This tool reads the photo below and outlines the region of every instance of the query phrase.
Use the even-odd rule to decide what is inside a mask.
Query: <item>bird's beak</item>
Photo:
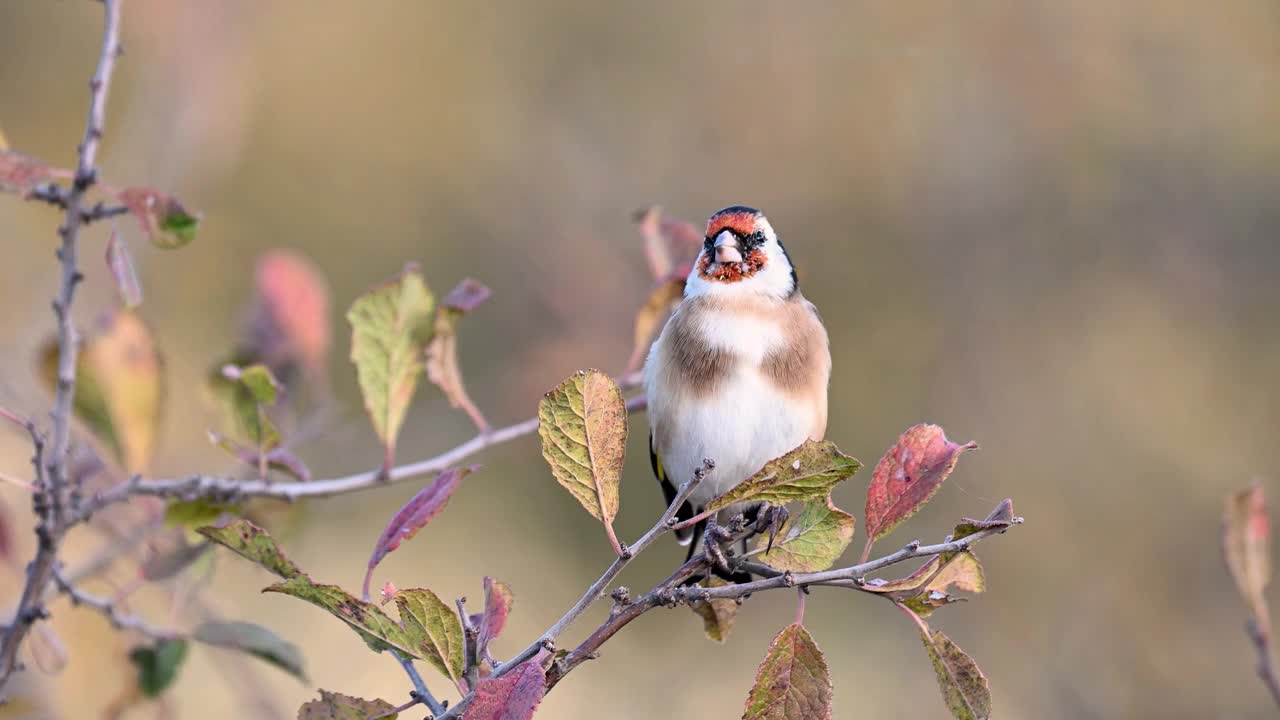
[[[730,231],[723,231],[717,237],[713,246],[715,253],[715,261],[722,264],[727,263],[738,263],[743,261],[737,238]]]

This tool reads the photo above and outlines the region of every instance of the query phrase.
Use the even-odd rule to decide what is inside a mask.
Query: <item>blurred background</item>
[[[1001,2],[902,4],[675,3],[201,2],[130,0],[101,163],[110,182],[169,188],[205,214],[199,240],[181,251],[154,250],[126,223],[147,296],[141,312],[163,343],[170,390],[156,476],[230,469],[205,440],[204,373],[238,338],[258,254],[279,246],[304,252],[327,276],[333,297],[333,380],[343,413],[332,432],[299,450],[320,478],[374,468],[380,455],[356,393],[342,312],[362,290],[416,259],[440,294],[468,275],[495,288],[494,298],[463,323],[460,352],[472,397],[498,426],[530,417],[542,392],[579,367],[621,371],[631,350],[632,319],[651,285],[632,211],[653,203],[699,224],[718,207],[741,202],[765,209],[796,261],[805,293],[823,312],[835,354],[828,437],[870,466],[909,424],[936,421],[957,441],[979,441],[931,505],[881,546],[942,538],[960,516],[981,516],[1007,496],[1028,524],[981,547],[989,592],[933,618],[989,675],[998,718],[1272,718],[1217,542],[1223,495],[1259,477],[1272,489],[1280,400],[1280,210],[1280,13],[1272,2]],[[504,578],[517,592],[512,622],[494,652],[510,656],[554,621],[611,559],[601,528],[548,475],[533,437],[485,453],[446,513],[382,564],[376,579],[479,599],[483,574]],[[781,592],[751,599],[726,646],[708,642],[688,609],[649,613],[547,697],[540,718],[736,717],[770,637],[792,618],[794,598]],[[194,648],[166,706],[142,705],[127,717],[288,716],[319,687],[400,702],[409,689],[401,670],[321,611],[280,595],[259,595],[267,574],[222,552],[202,603],[267,625],[304,649],[310,682],[206,648]],[[87,0],[10,0],[0,5],[0,125],[14,148],[68,168],[81,133],[102,13]],[[837,718],[941,718],[947,715],[915,629],[888,606],[852,592],[816,590],[806,619],[832,664]],[[50,401],[31,376],[34,351],[51,330],[56,212],[0,196],[0,404],[42,419]],[[52,624],[71,658],[61,674],[24,673],[5,717],[100,717],[132,676],[123,639],[96,614],[57,601]],[[279,530],[288,553],[318,579],[357,589],[374,538],[420,481],[300,506]],[[401,459],[426,458],[471,436],[468,419],[424,385],[401,438]],[[644,453],[644,417],[634,416],[618,535],[636,538],[662,510]],[[83,325],[115,300],[101,257],[108,229],[98,225],[83,238],[88,278],[75,310]],[[667,539],[642,556],[621,580],[636,590],[663,578],[683,554]],[[33,551],[26,495],[0,486],[22,563]],[[184,623],[165,586],[140,590],[133,602],[160,623]],[[29,449],[21,436],[0,432],[0,472],[27,477]],[[836,491],[836,502],[860,514],[869,468]],[[16,569],[0,570],[0,597],[7,608],[21,586]],[[87,529],[72,537],[71,555],[90,553],[102,540]],[[126,562],[109,575],[124,584],[137,573]]]

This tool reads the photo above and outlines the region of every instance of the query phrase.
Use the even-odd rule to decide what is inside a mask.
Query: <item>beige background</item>
[[[497,424],[529,417],[541,392],[581,366],[620,370],[630,350],[631,318],[649,284],[630,211],[653,202],[694,221],[731,202],[762,206],[785,239],[834,342],[830,438],[870,465],[908,424],[930,420],[981,444],[923,514],[884,544],[940,538],[960,515],[979,515],[1008,495],[1029,524],[981,548],[991,590],[936,620],[986,669],[1000,718],[1259,718],[1272,716],[1215,543],[1222,494],[1261,475],[1273,490],[1277,398],[1280,150],[1279,19],[1271,2],[994,2],[899,4],[664,3],[200,2],[128,0],[125,43],[101,161],[108,179],[174,188],[207,218],[198,243],[177,253],[150,249],[132,232],[147,297],[143,310],[165,345],[171,389],[158,475],[227,468],[205,444],[199,378],[236,334],[255,256],[275,245],[302,249],[328,273],[334,294],[335,382],[345,413],[338,429],[303,453],[320,476],[373,467],[378,453],[356,397],[340,313],[361,289],[417,258],[438,291],[471,274],[497,290],[493,300],[465,324],[461,350],[474,397]],[[505,578],[518,594],[511,627],[495,651],[509,655],[549,625],[610,559],[604,535],[547,474],[531,439],[483,455],[486,471],[467,482],[447,512],[385,562],[379,577],[477,598],[482,574]],[[749,602],[727,647],[706,642],[687,610],[647,615],[547,698],[542,718],[736,717],[768,638],[792,616],[792,597],[764,595]],[[222,556],[209,600],[227,614],[261,621],[304,647],[312,686],[259,664],[213,665],[213,651],[194,650],[166,709],[176,717],[241,717],[245,670],[286,715],[318,688],[400,699],[409,688],[392,660],[367,653],[356,636],[319,611],[282,596],[257,594],[266,574]],[[72,161],[98,41],[99,11],[84,0],[8,0],[0,5],[0,125],[16,147],[65,166]],[[945,713],[915,631],[888,607],[850,593],[819,591],[810,601],[808,622],[832,663],[838,718],[942,718]],[[51,328],[55,212],[0,197],[0,404],[40,416],[48,400],[30,379],[32,351]],[[38,716],[97,717],[127,673],[120,641],[96,615],[56,604],[54,625],[72,654],[60,676],[26,675],[20,694]],[[409,484],[339,500],[308,503],[284,542],[292,557],[319,578],[356,588],[381,523],[417,486]],[[426,457],[469,436],[467,420],[431,391],[420,393],[402,441],[403,459]],[[636,417],[618,530],[634,538],[660,510]],[[85,323],[110,301],[98,228],[85,238],[89,277],[76,314]],[[680,554],[664,540],[623,578],[633,588],[659,579]],[[26,497],[6,486],[0,496],[17,526],[23,558],[31,549]],[[0,433],[0,471],[25,475],[28,449],[10,432]],[[166,623],[167,588],[146,588],[138,602]],[[869,471],[837,490],[837,502],[857,510]],[[0,574],[3,603],[17,593],[18,575]],[[73,539],[77,554],[98,540],[88,531]]]

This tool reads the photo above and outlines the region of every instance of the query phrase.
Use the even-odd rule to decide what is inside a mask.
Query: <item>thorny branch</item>
[[[28,567],[26,583],[12,623],[0,641],[0,690],[18,667],[18,650],[32,625],[47,614],[41,602],[44,592],[54,573],[59,542],[66,529],[63,493],[66,489],[71,426],[70,414],[75,386],[78,343],[71,312],[75,288],[83,278],[76,264],[79,232],[85,220],[84,197],[97,179],[96,157],[103,130],[106,104],[110,82],[116,59],[120,55],[119,29],[122,0],[103,0],[104,24],[102,47],[96,70],[90,83],[90,108],[83,138],[78,148],[78,163],[71,187],[66,196],[64,219],[59,229],[61,244],[57,254],[61,267],[61,284],[53,305],[56,320],[59,353],[54,407],[51,413],[52,435],[43,472],[37,472],[38,490],[33,496],[38,518],[37,528],[38,546],[36,556]]]

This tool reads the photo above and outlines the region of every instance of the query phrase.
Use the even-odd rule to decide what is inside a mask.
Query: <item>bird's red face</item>
[[[767,264],[768,258],[764,248],[766,237],[759,224],[760,212],[745,208],[734,207],[719,211],[708,220],[704,249],[698,260],[698,272],[703,279],[714,282],[735,283],[750,278],[760,272]]]

